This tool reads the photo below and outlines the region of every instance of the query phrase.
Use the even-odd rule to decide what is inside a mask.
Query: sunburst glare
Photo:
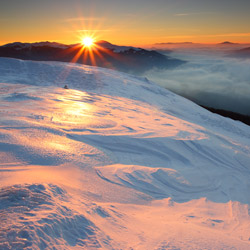
[[[89,48],[93,46],[94,42],[94,39],[90,37],[84,37],[82,40],[82,45]]]

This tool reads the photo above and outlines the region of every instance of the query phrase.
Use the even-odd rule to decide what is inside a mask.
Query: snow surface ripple
[[[64,63],[23,61],[19,60],[0,58],[0,160],[0,214],[1,218],[0,249],[179,249],[248,249],[250,234],[249,204],[250,170],[250,132],[249,127],[241,123],[210,113],[195,104],[156,85],[148,80],[101,68]],[[66,84],[70,89],[63,89]]]

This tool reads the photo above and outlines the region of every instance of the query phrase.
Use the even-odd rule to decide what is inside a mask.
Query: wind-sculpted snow
[[[0,238],[2,242],[1,249],[40,249],[61,248],[65,244],[72,247],[77,246],[87,247],[86,246],[99,248],[100,246],[96,237],[97,232],[99,231],[97,227],[82,214],[77,213],[67,206],[69,198],[64,190],[52,184],[45,185],[39,184],[35,184],[29,185],[26,184],[22,185],[14,185],[9,187],[5,187],[0,190],[1,227],[3,229],[0,233]]]
[[[189,101],[162,88],[147,80],[105,69],[70,64],[37,62],[0,58],[0,227],[0,249],[7,249],[249,249],[250,245],[249,191],[250,183],[250,128],[243,124],[211,113]]]

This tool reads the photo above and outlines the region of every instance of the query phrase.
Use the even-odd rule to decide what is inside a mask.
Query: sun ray
[[[84,51],[84,47],[81,47],[71,61],[72,63],[76,63],[77,62],[79,58],[82,54]]]
[[[72,22],[73,29],[76,30],[76,34],[75,34],[79,41],[80,42],[63,52],[71,58],[71,63],[80,63],[88,65],[99,66],[107,66],[110,68],[114,68],[112,64],[108,58],[114,58],[117,60],[121,60],[121,57],[112,51],[102,46],[102,44],[98,44],[98,42],[101,38],[99,32],[103,27],[103,22],[105,18],[94,19],[90,17],[83,17],[83,15],[80,15],[79,22]],[[67,68],[62,72],[61,76],[65,81],[70,73],[71,69]]]

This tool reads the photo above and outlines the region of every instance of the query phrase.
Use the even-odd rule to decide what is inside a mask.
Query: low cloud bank
[[[250,115],[250,59],[235,59],[227,57],[223,54],[210,52],[206,51],[205,53],[194,51],[192,52],[177,52],[170,55],[176,58],[183,59],[189,62],[172,70],[161,70],[153,69],[145,73],[146,77],[154,81],[164,87],[176,93],[194,101],[199,104],[219,109],[223,109],[247,115]]]

